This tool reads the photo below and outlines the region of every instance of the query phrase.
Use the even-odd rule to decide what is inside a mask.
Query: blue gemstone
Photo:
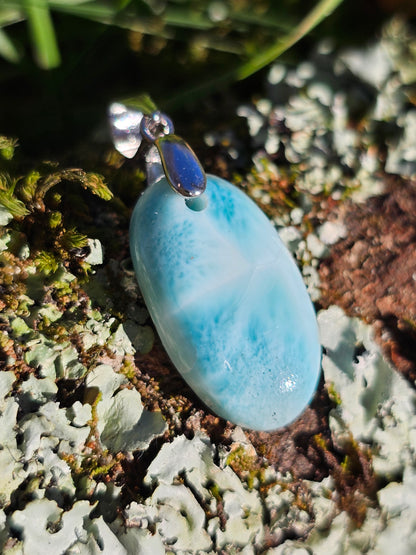
[[[289,423],[302,413],[313,395],[319,378],[321,352],[315,313],[296,265],[270,222],[257,206],[240,190],[220,178],[208,176],[206,192],[196,199],[185,199],[175,193],[164,179],[150,186],[138,201],[133,213],[130,231],[131,253],[141,291],[164,346],[173,363],[196,393],[215,413],[239,425],[257,430],[273,430]]]
[[[163,166],[165,174],[170,184],[177,192],[186,197],[192,197],[200,195],[204,192],[206,185],[206,175],[198,159],[192,149],[184,140],[177,136],[169,134],[158,139],[155,143],[159,152]]]

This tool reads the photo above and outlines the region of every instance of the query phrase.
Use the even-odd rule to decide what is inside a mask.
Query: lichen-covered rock
[[[12,398],[8,398],[2,400],[2,406],[0,416],[0,467],[2,470],[0,474],[0,503],[2,507],[7,507],[10,503],[10,499],[12,494],[26,478],[27,474],[23,461],[21,461],[22,454],[17,445],[16,433],[17,427],[17,416],[19,407],[17,402]],[[8,377],[8,384],[13,382]]]
[[[399,553],[403,555],[413,553],[416,548],[416,521],[415,517],[416,499],[415,493],[416,477],[416,469],[413,467],[407,467],[404,472],[402,483],[398,483],[392,482],[378,492],[379,503],[383,510],[383,515],[386,520],[386,526],[380,533],[377,538],[376,546],[374,552],[380,554],[391,552]]]
[[[414,460],[416,449],[415,441],[416,435],[416,393],[406,380],[393,369],[383,357],[380,349],[373,339],[371,329],[360,321],[348,318],[340,308],[334,306],[319,314],[318,318],[323,346],[326,350],[322,364],[326,382],[328,386],[332,385],[340,400],[340,404],[334,411],[334,431],[339,437],[342,433],[338,428],[336,414],[340,414],[344,423],[352,433],[355,439],[369,443],[373,450],[373,465],[377,474],[391,477],[400,475],[406,466]],[[363,351],[360,355],[356,355],[356,346],[361,346]]]
[[[96,412],[97,421],[96,426],[103,447],[115,453],[121,451],[127,452],[147,448],[153,438],[162,434],[166,429],[166,423],[160,413],[151,413],[143,408],[139,391],[132,389],[126,389],[116,390],[123,384],[129,383],[126,377],[114,372],[110,366],[104,365],[98,365],[88,376],[86,382],[88,396],[88,389],[97,388],[100,392],[100,398],[97,403]]]
[[[41,555],[47,551],[55,553],[64,552],[79,540],[87,537],[87,533],[83,526],[84,520],[90,513],[92,509],[88,501],[78,501],[70,511],[63,512],[54,501],[46,499],[38,499],[27,504],[23,510],[15,511],[11,516],[8,523],[11,528],[19,533],[22,539],[24,553],[31,553],[35,555]]]

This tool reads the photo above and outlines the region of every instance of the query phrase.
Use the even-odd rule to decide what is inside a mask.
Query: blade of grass
[[[49,4],[52,9],[66,14],[84,18],[98,23],[115,26],[148,35],[155,36],[166,39],[180,38],[175,36],[173,29],[181,27],[185,29],[202,30],[210,30],[215,24],[196,18],[186,21],[183,13],[179,18],[178,11],[172,14],[168,9],[163,16],[164,28],[161,24],[161,20],[157,18],[146,15],[141,17],[135,11],[119,12],[114,8],[110,6],[90,1],[82,5],[63,4],[63,0],[49,0]],[[215,36],[211,37],[200,33],[196,44],[210,49],[240,55],[243,49],[239,43],[222,39]],[[189,33],[187,36],[189,41]]]
[[[242,80],[252,75],[272,62],[296,43],[312,30],[335,10],[344,0],[321,0],[292,31],[280,39],[266,50],[253,57],[246,62],[227,72],[215,78],[204,82],[196,86],[167,99],[162,99],[161,103],[166,109],[170,109],[192,100],[208,93],[219,89],[219,87],[232,82]]]
[[[157,30],[162,31],[161,24],[176,27],[191,28],[197,30],[208,30],[214,27],[214,23],[210,20],[190,11],[167,7],[163,14],[158,18],[154,16],[149,16],[148,12],[141,14],[137,4],[134,8],[126,10],[124,6],[113,6],[97,1],[91,1],[81,4],[70,4],[66,3],[61,0],[50,0],[49,5],[54,10],[107,24],[112,24],[135,31],[139,31],[145,34],[155,34]]]
[[[268,15],[258,15],[248,11],[233,11],[227,16],[233,23],[241,23],[249,25],[251,27],[256,26],[262,29],[267,29],[269,33],[271,29],[289,32],[293,27],[293,17],[289,18],[287,14],[279,16],[279,20],[277,20],[275,15],[272,16]]]
[[[285,37],[247,62],[235,70],[235,76],[237,80],[242,80],[256,72],[271,63],[283,53],[294,45],[333,12],[344,0],[321,0],[299,24]]]
[[[35,56],[40,67],[44,69],[52,69],[56,67],[60,64],[60,56],[54,29],[47,0],[23,0],[22,4],[28,19],[29,26],[35,51]]]
[[[173,7],[168,5],[159,18],[139,13],[137,5],[126,11],[124,10],[132,3],[126,1],[126,5],[112,6],[99,1],[83,0],[72,2],[65,0],[49,0],[49,6],[54,10],[106,24],[112,24],[135,31],[139,30],[145,34],[154,34],[155,29],[162,23],[166,26],[176,28],[191,29],[195,31],[208,31],[213,29],[218,25],[208,17],[200,13],[196,13],[191,9]],[[289,29],[291,23],[284,22],[240,12],[231,12],[227,17],[231,22],[244,23],[268,28]]]
[[[230,40],[218,38],[218,36],[205,33],[200,33],[191,43],[193,47],[197,47],[209,50],[240,56],[244,53],[244,46],[240,43]]]
[[[213,21],[207,17],[201,14],[195,13],[191,10],[168,6],[165,12],[163,13],[162,18],[166,25],[170,25],[174,27],[189,28],[196,30],[209,30],[215,27],[215,25]]]
[[[8,2],[2,5],[0,9],[0,27],[2,27],[16,23],[24,19],[23,9],[22,11],[21,7],[21,3],[13,2],[14,3]]]
[[[4,30],[0,27],[0,55],[8,61],[12,63],[16,63],[20,61],[21,56],[19,51],[13,42]]]
[[[160,23],[154,18],[148,16],[140,17],[133,13],[120,13],[118,8],[95,1],[74,5],[70,4],[66,4],[56,0],[49,0],[49,6],[55,11],[82,18],[107,25],[113,25],[125,29],[168,39],[172,38],[172,34],[165,29],[161,28]]]

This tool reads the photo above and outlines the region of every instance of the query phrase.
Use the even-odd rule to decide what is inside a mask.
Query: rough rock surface
[[[329,258],[322,262],[320,269],[322,292],[321,302],[326,306],[336,304],[342,307],[350,316],[358,316],[373,324],[377,330],[379,340],[395,367],[414,383],[416,376],[416,356],[414,348],[416,341],[416,183],[396,178],[388,179],[385,194],[371,199],[364,204],[347,204],[342,206],[343,218],[348,231],[348,236],[333,247]]]

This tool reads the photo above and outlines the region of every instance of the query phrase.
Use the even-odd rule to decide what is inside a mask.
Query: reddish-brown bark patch
[[[311,405],[307,407],[301,416],[288,426],[273,432],[247,432],[248,437],[258,452],[262,454],[270,464],[284,474],[289,471],[294,477],[319,481],[329,473],[329,467],[325,460],[321,449],[314,439],[318,434],[330,440],[330,434],[328,424],[328,414],[333,405],[329,399],[322,381]]]
[[[385,194],[370,199],[365,203],[360,205],[348,203],[341,208],[348,235],[332,248],[330,257],[320,265],[320,274],[322,285],[322,305],[338,304],[351,316],[358,316],[374,325],[378,339],[395,367],[413,383],[416,377],[416,182],[407,181],[397,178],[392,178],[387,181]]]

